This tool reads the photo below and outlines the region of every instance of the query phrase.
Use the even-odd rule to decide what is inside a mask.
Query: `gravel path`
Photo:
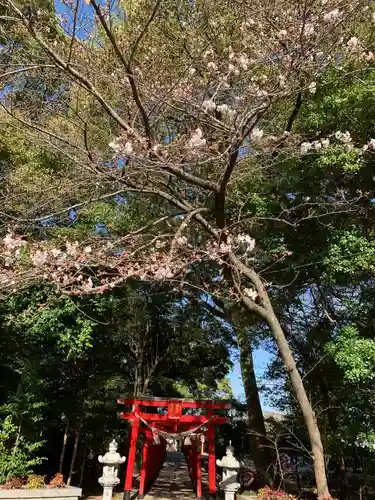
[[[191,500],[196,498],[194,493],[183,453],[179,452],[168,452],[164,465],[157,480],[147,496],[146,495],[145,500],[169,500],[173,499],[186,500]],[[202,470],[203,489],[204,489],[206,480],[206,473]]]

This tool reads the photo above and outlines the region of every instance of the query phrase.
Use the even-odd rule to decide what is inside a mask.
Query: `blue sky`
[[[254,350],[253,353],[255,369],[256,376],[258,384],[262,382],[264,375],[266,369],[268,364],[271,360],[273,356],[264,349],[260,347]],[[234,366],[229,376],[229,378],[233,390],[234,396],[244,401],[244,393],[239,362],[236,359],[236,352],[233,357]],[[262,407],[264,411],[276,410],[268,405],[265,396],[261,394],[261,401]]]
[[[79,8],[78,19],[81,21],[78,23],[77,38],[85,38],[93,27],[92,18],[93,20],[93,11],[90,5],[88,5],[81,1],[80,10]],[[64,28],[70,31],[71,29],[73,19],[72,12],[72,8],[68,6],[63,4],[61,0],[55,0],[55,7],[57,12],[65,17],[67,21],[64,25]],[[85,26],[81,29],[79,29],[80,22],[84,21]],[[99,4],[101,3],[99,0]]]

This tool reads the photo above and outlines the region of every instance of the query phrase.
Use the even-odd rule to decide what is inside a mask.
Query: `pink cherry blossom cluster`
[[[167,251],[165,241],[158,239],[149,251],[136,256],[139,239],[134,239],[132,243],[127,242],[127,251],[114,251],[113,244],[109,243],[104,248],[98,240],[89,245],[66,241],[59,248],[46,243],[28,242],[19,236],[9,233],[3,239],[1,247],[2,265],[0,269],[0,289],[17,289],[24,282],[47,280],[54,283],[60,289],[73,294],[84,293],[98,293],[103,292],[129,279],[151,279],[160,281],[177,278],[187,272],[192,262],[209,260],[221,263],[228,252],[237,251],[246,256],[255,250],[255,240],[247,234],[239,234],[233,237],[228,235],[225,242],[208,240],[201,251],[189,250],[186,235],[177,236],[176,243],[181,250],[175,254]],[[250,292],[247,296],[254,297]]]

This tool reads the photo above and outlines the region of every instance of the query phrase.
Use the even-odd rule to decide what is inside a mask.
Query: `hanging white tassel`
[[[189,436],[185,438],[184,442],[184,446],[192,446],[192,442]]]

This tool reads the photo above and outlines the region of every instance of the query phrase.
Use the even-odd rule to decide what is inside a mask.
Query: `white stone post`
[[[219,484],[221,490],[224,491],[225,500],[235,500],[235,493],[239,490],[240,486],[238,482],[238,473],[240,468],[240,464],[234,456],[234,448],[230,445],[226,449],[226,455],[221,460],[217,460],[217,465],[223,469],[222,480]]]
[[[99,478],[98,482],[104,488],[103,495],[103,500],[112,500],[112,494],[113,488],[121,481],[118,477],[118,466],[126,461],[126,457],[121,457],[117,450],[118,445],[114,439],[109,446],[109,451],[103,456],[98,456],[98,461],[103,464],[103,475]]]

